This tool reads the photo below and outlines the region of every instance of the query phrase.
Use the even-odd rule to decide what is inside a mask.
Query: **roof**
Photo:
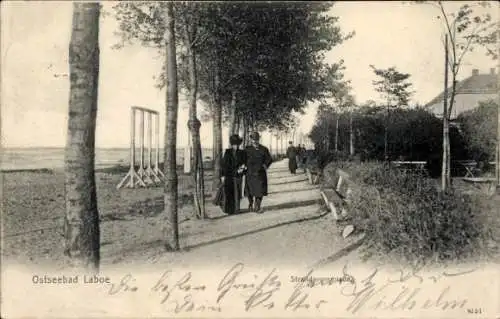
[[[457,83],[454,107],[452,117],[454,117],[463,112],[477,107],[479,102],[491,99],[496,97],[498,93],[498,84],[499,76],[492,71],[488,74],[478,74],[477,70],[473,70],[473,74],[469,77]],[[443,92],[426,104],[425,107],[430,109],[434,113],[438,115],[442,115],[442,104],[444,93]],[[451,93],[451,86],[447,91]]]

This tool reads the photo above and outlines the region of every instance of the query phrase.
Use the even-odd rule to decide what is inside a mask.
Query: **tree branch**
[[[449,36],[450,36],[450,42],[452,45],[453,62],[454,61],[456,61],[456,54],[455,43],[455,39],[453,36],[453,34],[450,25],[449,20],[443,6],[442,1],[438,1],[439,6],[442,14],[445,21],[445,24],[447,28]],[[453,67],[452,71],[454,69]]]
[[[467,40],[467,42],[463,50],[463,51],[459,57],[457,63],[457,69],[459,68],[462,60],[465,54],[468,50],[471,44],[472,44],[472,39],[473,41],[476,32],[479,27],[479,25],[477,25],[475,29],[467,36],[465,37]],[[458,74],[458,69],[457,72]]]

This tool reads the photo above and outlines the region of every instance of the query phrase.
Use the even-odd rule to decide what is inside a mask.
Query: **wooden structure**
[[[426,173],[425,167],[426,167],[427,162],[423,161],[392,161],[391,163],[394,167],[406,172],[410,172],[425,175]]]
[[[332,187],[323,187],[320,192],[325,204],[328,208],[337,222],[342,222],[350,220],[349,213],[351,196],[353,187],[355,187],[348,174],[342,170],[336,169],[334,176],[325,176],[326,180],[326,184]],[[348,224],[343,228],[342,235],[345,238],[352,234],[355,230],[353,225]]]
[[[159,166],[159,113],[156,111],[136,106],[132,106],[131,111],[130,150],[130,168],[126,175],[117,186],[117,190],[125,186],[128,188],[145,187],[157,184],[161,182],[164,175]],[[136,145],[135,141],[136,135],[136,113],[139,112],[139,166],[136,172]],[[147,114],[147,125],[148,129],[147,140],[147,160],[145,163],[145,142],[144,138],[145,132],[145,114]],[[153,125],[155,129],[155,155],[153,161]],[[154,126],[153,123],[153,116],[154,118]]]

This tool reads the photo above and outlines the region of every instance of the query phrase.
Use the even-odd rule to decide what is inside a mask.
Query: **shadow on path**
[[[271,174],[281,172],[279,173],[284,172],[289,172],[289,169],[287,168],[283,168],[273,169],[271,165],[271,168],[268,170],[268,174]]]
[[[227,214],[219,216],[212,217],[206,218],[209,220],[217,220],[225,218],[231,217],[248,214],[249,213],[253,213],[250,210],[246,209],[241,209],[240,212],[228,215]]]
[[[267,185],[271,186],[276,185],[281,185],[295,183],[301,183],[307,180],[308,179],[302,179],[298,180],[294,180],[284,181],[276,183],[271,183],[271,182]]]
[[[228,236],[221,238],[197,244],[185,246],[186,247],[181,248],[181,251],[187,252],[193,249],[199,248],[210,245],[237,238],[261,232],[275,228],[296,223],[318,219],[323,217],[330,212],[326,211],[318,215],[284,222],[269,226],[257,229],[242,233]]]
[[[240,233],[235,234],[198,243],[189,245],[182,247],[177,251],[169,251],[165,245],[165,240],[161,239],[152,240],[150,241],[141,243],[135,246],[112,251],[107,254],[106,259],[110,258],[110,264],[115,264],[129,259],[131,254],[150,249],[156,250],[148,254],[148,260],[154,263],[166,253],[183,253],[214,244],[254,234],[283,226],[319,219],[329,214],[328,211],[321,212],[316,215],[305,217],[279,223],[269,226],[259,228]],[[186,234],[179,234],[179,239],[185,238]],[[102,246],[111,244],[111,242],[105,242]],[[155,261],[150,260],[152,257]],[[105,261],[104,263],[109,263]]]
[[[320,204],[320,199],[313,199],[311,200],[297,201],[284,203],[270,206],[265,205],[265,201],[263,199],[262,206],[263,211],[264,209],[264,214],[269,211],[273,211],[277,210],[288,209],[299,207],[304,207],[313,205],[318,204]]]
[[[334,254],[323,259],[317,262],[309,268],[314,269],[315,269],[323,267],[327,265],[335,262],[343,257],[347,256],[349,254],[358,248],[361,247],[364,241],[364,235],[361,235],[360,237],[358,233],[359,237],[343,248],[338,251]]]
[[[298,188],[286,190],[282,190],[272,191],[268,192],[268,194],[272,194],[287,193],[297,192],[308,191],[318,189],[318,187],[311,187],[309,188]]]
[[[320,199],[307,200],[303,201],[298,201],[268,206],[265,205],[265,198],[262,203],[262,207],[264,214],[269,211],[270,212],[277,210],[294,208],[299,207],[305,207],[320,203]],[[251,213],[255,213],[248,210],[249,209],[244,209],[238,213],[229,215],[224,215],[207,218],[209,220],[218,220],[230,217],[234,217],[236,216],[243,215]]]

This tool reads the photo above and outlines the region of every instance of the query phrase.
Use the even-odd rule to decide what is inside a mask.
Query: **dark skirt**
[[[294,156],[290,158],[289,157],[289,161],[288,163],[289,169],[291,173],[295,173],[295,172],[297,168],[297,161],[295,156]]]
[[[242,177],[229,177],[224,180],[224,202],[223,209],[226,214],[234,214],[239,212],[242,195]]]

